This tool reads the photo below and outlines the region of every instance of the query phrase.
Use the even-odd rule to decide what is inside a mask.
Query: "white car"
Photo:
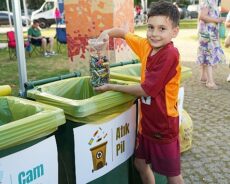
[[[12,25],[14,25],[13,18],[13,14],[12,12],[4,11],[0,11],[0,25],[9,25],[9,16],[8,18],[9,14],[11,19]],[[21,15],[22,21],[22,25],[24,26],[28,25],[26,23],[27,20],[29,26],[30,24],[30,19],[28,17],[22,16]]]
[[[188,5],[187,9],[189,13],[189,17],[192,18],[198,18],[199,5],[198,4],[194,4],[192,5]]]

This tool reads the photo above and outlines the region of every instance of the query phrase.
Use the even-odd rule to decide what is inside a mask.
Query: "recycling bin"
[[[115,64],[110,66],[110,78],[115,79],[117,79],[127,81],[140,82],[141,80],[141,64],[137,62],[131,62],[127,61],[129,62],[123,62]],[[182,67],[181,75],[181,79],[180,83],[182,83],[191,77],[192,73],[191,69],[187,67],[183,66]]]
[[[1,96],[0,99],[0,184],[19,183],[47,183],[58,184],[58,157],[56,141],[54,135],[60,125],[65,124],[65,118],[63,110],[58,108],[21,98],[10,96]]]
[[[34,88],[27,91],[27,98],[33,99],[37,101],[55,106],[63,109],[66,117],[66,123],[60,127],[56,135],[60,160],[63,160],[63,165],[61,173],[65,172],[66,178],[61,180],[61,184],[79,184],[83,183],[98,184],[124,184],[133,183],[131,180],[132,170],[130,169],[131,157],[133,155],[135,142],[137,118],[136,97],[123,93],[111,91],[100,93],[95,91],[92,86],[90,76],[79,77],[66,79],[39,85]],[[129,85],[134,82],[111,79],[109,83]]]

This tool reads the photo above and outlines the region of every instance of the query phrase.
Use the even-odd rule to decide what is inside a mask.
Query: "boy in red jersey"
[[[141,83],[134,85],[126,85],[108,84],[95,88],[98,91],[105,91],[112,90],[127,93],[141,97],[141,120],[140,120],[135,153],[135,165],[140,174],[144,184],[155,184],[155,179],[152,170],[160,174],[167,176],[169,184],[184,184],[180,169],[180,149],[178,137],[179,131],[179,122],[177,106],[177,101],[181,71],[181,67],[179,61],[179,52],[174,46],[171,40],[176,37],[179,31],[179,19],[180,15],[176,6],[169,2],[162,1],[152,4],[148,13],[147,32],[147,38],[142,38],[119,28],[113,28],[109,30],[105,30],[98,39],[105,40],[110,37],[121,38],[125,39],[127,43],[140,59],[142,65],[141,70]]]

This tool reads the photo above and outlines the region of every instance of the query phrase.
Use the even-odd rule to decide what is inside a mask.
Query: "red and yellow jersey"
[[[152,49],[147,40],[147,39],[139,37],[128,32],[125,37],[127,43],[137,55],[139,57],[142,64],[141,73],[141,85],[143,89],[149,96],[141,98],[141,112],[142,116],[139,125],[139,133],[143,134],[146,137],[157,142],[166,143],[170,143],[178,138],[179,130],[179,117],[177,107],[177,103],[179,87],[179,83],[181,75],[181,67],[179,61],[179,54],[178,50],[174,46],[172,42],[168,44],[162,48],[154,55],[150,56]]]

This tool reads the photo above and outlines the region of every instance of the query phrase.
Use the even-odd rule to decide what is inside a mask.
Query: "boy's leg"
[[[44,54],[46,53],[47,42],[45,38],[42,38],[41,42],[43,42],[41,44]]]
[[[146,164],[146,161],[143,159],[141,159],[135,158],[134,165],[135,163],[135,166],[139,173],[141,177],[142,181],[143,184],[155,184],[155,180],[153,172],[149,164]]]
[[[53,37],[49,37],[48,40],[49,40],[49,44],[50,48],[49,51],[52,52],[53,51],[54,41]]]
[[[168,184],[184,184],[184,182],[182,176],[183,175],[178,175],[180,176],[168,177]]]

